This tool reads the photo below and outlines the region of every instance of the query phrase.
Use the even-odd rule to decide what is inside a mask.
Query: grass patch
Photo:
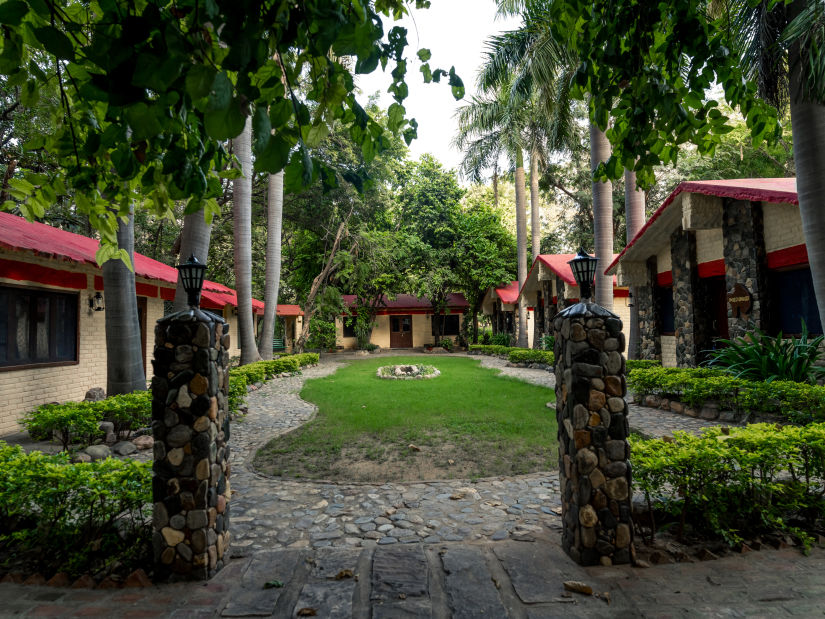
[[[327,377],[307,381],[300,397],[319,406],[319,413],[313,421],[290,433],[272,440],[256,453],[254,465],[260,472],[279,476],[352,481],[395,481],[423,479],[469,478],[517,474],[556,469],[557,456],[555,412],[545,404],[556,399],[552,390],[499,375],[497,370],[483,368],[474,359],[439,357],[436,364],[442,375],[431,380],[386,381],[376,377],[377,367],[388,364],[386,359],[357,361]],[[421,357],[396,357],[392,364],[417,363]]]

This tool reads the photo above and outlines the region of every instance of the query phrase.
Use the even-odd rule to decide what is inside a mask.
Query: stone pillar
[[[723,208],[723,243],[726,272],[726,285],[728,292],[732,292],[737,284],[743,286],[751,296],[751,311],[747,314],[736,314],[728,305],[728,325],[730,338],[742,336],[747,330],[749,321],[761,329],[768,328],[767,283],[766,252],[764,239],[763,212],[761,204],[757,202],[735,201],[727,200]]]
[[[174,580],[205,580],[223,567],[229,546],[229,508],[230,490],[229,441],[230,431],[227,409],[229,325],[220,318],[192,308],[165,317],[158,321],[155,331],[152,425],[154,438],[153,495],[153,545],[156,577]]]
[[[701,344],[704,340],[703,325],[697,318],[697,307],[701,304],[702,296],[699,286],[696,256],[696,241],[694,232],[686,231],[680,227],[671,235],[671,248],[674,308],[674,322],[676,341],[676,359],[678,367],[695,367],[698,363],[698,354],[701,350]]]
[[[552,288],[552,282],[549,280],[545,280],[541,282],[542,290],[542,295],[545,303],[544,310],[544,325],[543,330],[545,334],[553,334],[553,320],[557,310],[556,305],[553,301]]]
[[[634,287],[635,293],[634,301],[637,305],[639,321],[639,336],[640,342],[639,359],[661,360],[661,335],[658,331],[659,319],[659,308],[654,294],[656,283],[656,262],[654,258],[647,262],[647,285]]]
[[[544,329],[545,301],[541,290],[538,290],[536,296],[536,304],[534,310],[534,322],[533,349],[542,349],[542,338],[546,332]]]
[[[629,563],[634,557],[631,503],[631,472],[629,454],[625,372],[625,362],[622,353],[626,345],[620,318],[597,305],[578,303],[559,313],[554,321],[555,335],[557,420],[558,424],[560,489],[562,494],[563,548],[580,565],[607,565]]]

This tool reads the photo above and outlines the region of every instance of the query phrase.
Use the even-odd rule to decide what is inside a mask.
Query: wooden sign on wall
[[[736,283],[732,291],[728,293],[728,302],[733,312],[733,316],[738,318],[748,315],[752,308],[752,295],[742,284]]]

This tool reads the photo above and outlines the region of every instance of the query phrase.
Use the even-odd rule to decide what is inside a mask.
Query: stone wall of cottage
[[[661,358],[661,342],[658,330],[659,320],[659,310],[654,293],[656,282],[656,258],[647,261],[647,281],[645,285],[635,287],[636,293],[635,302],[638,306],[640,349],[640,359],[656,360]]]
[[[625,361],[622,353],[626,344],[621,321],[616,315],[594,304],[576,304],[555,317],[556,392],[559,451],[559,468],[563,526],[562,546],[573,559],[583,565],[607,565],[629,563],[633,557],[633,527],[631,517],[631,474],[629,454],[625,372]]]

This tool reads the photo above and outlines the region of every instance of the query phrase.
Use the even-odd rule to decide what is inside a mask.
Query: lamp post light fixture
[[[584,302],[585,299],[591,298],[595,275],[598,262],[598,258],[588,255],[581,246],[576,256],[568,262],[571,268],[575,280],[580,290],[580,302]]]
[[[186,263],[180,264],[176,267],[179,271],[181,282],[188,298],[188,305],[194,307],[199,307],[206,267],[203,263],[199,262],[192,253]]]

